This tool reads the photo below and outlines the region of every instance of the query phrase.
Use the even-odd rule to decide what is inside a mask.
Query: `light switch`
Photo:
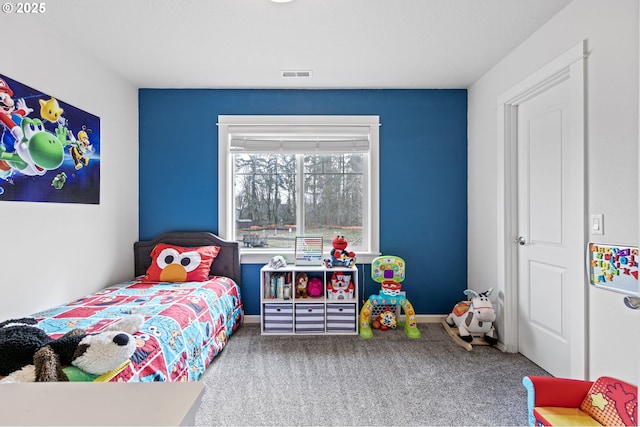
[[[592,214],[591,217],[591,234],[595,234],[604,235],[603,214]]]

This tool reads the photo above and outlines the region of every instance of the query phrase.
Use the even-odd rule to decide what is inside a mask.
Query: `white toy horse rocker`
[[[472,290],[467,289],[463,292],[471,300],[463,301],[455,305],[451,313],[443,321],[446,330],[458,344],[470,351],[472,348],[471,344],[489,345],[493,345],[497,343],[497,333],[493,324],[496,318],[495,311],[489,297],[494,288],[489,288],[488,290],[479,294]],[[457,327],[458,331],[457,336],[453,330],[453,327]]]

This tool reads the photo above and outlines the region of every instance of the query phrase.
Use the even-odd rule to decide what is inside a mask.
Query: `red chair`
[[[612,425],[638,426],[637,387],[624,381],[609,377],[600,377],[595,382],[562,378],[534,376],[525,376],[522,382],[528,392],[528,410],[529,424],[533,426],[572,425],[589,426]]]

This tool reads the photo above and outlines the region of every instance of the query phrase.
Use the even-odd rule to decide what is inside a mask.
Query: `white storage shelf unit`
[[[306,266],[289,265],[275,270],[265,265],[261,270],[261,334],[349,334],[356,335],[358,331],[358,268],[337,267],[328,269],[323,266]],[[319,296],[304,296],[296,291],[297,280],[304,275],[311,281],[321,281],[322,289]],[[326,286],[336,282],[336,278],[341,279],[349,278],[352,286],[346,286],[344,281],[340,282],[340,286]]]

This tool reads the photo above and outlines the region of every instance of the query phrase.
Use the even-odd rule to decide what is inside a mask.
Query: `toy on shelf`
[[[325,268],[339,267],[337,266],[351,267],[355,264],[356,260],[355,252],[347,251],[348,242],[342,235],[338,235],[333,239],[332,244],[333,248],[330,253],[331,257],[324,259]]]
[[[478,293],[469,289],[465,290],[464,293],[470,300],[460,302],[454,306],[453,310],[447,317],[442,319],[443,326],[452,338],[460,345],[469,351],[472,349],[472,344],[483,345],[493,345],[498,342],[496,330],[493,324],[496,318],[495,310],[489,297],[494,288],[489,288],[486,292]],[[457,334],[455,330],[457,327]]]
[[[307,292],[310,298],[311,297],[321,297],[322,295],[324,286],[323,285],[322,279],[321,279],[317,277],[313,277],[308,280],[307,288]]]
[[[270,268],[278,269],[286,266],[287,264],[286,260],[283,256],[279,255],[275,255],[270,261],[269,264],[268,264]]]
[[[343,271],[335,271],[327,285],[327,295],[328,299],[352,299],[354,296],[355,287],[351,279],[351,274]]]
[[[306,273],[300,272],[295,275],[295,294],[296,298],[306,298],[308,295],[308,285],[309,279]]]
[[[373,259],[371,266],[372,279],[382,285],[379,295],[371,295],[362,307],[359,318],[359,335],[364,339],[373,338],[372,323],[378,321],[382,330],[382,325],[388,328],[395,322],[399,326],[403,326],[404,331],[409,338],[420,338],[421,334],[417,327],[416,314],[410,302],[401,291],[402,286],[400,283],[405,279],[405,263],[402,258],[395,256],[384,256]],[[396,320],[394,312],[389,309],[391,306],[402,307],[407,321],[401,322]],[[379,318],[382,313],[383,319]]]

